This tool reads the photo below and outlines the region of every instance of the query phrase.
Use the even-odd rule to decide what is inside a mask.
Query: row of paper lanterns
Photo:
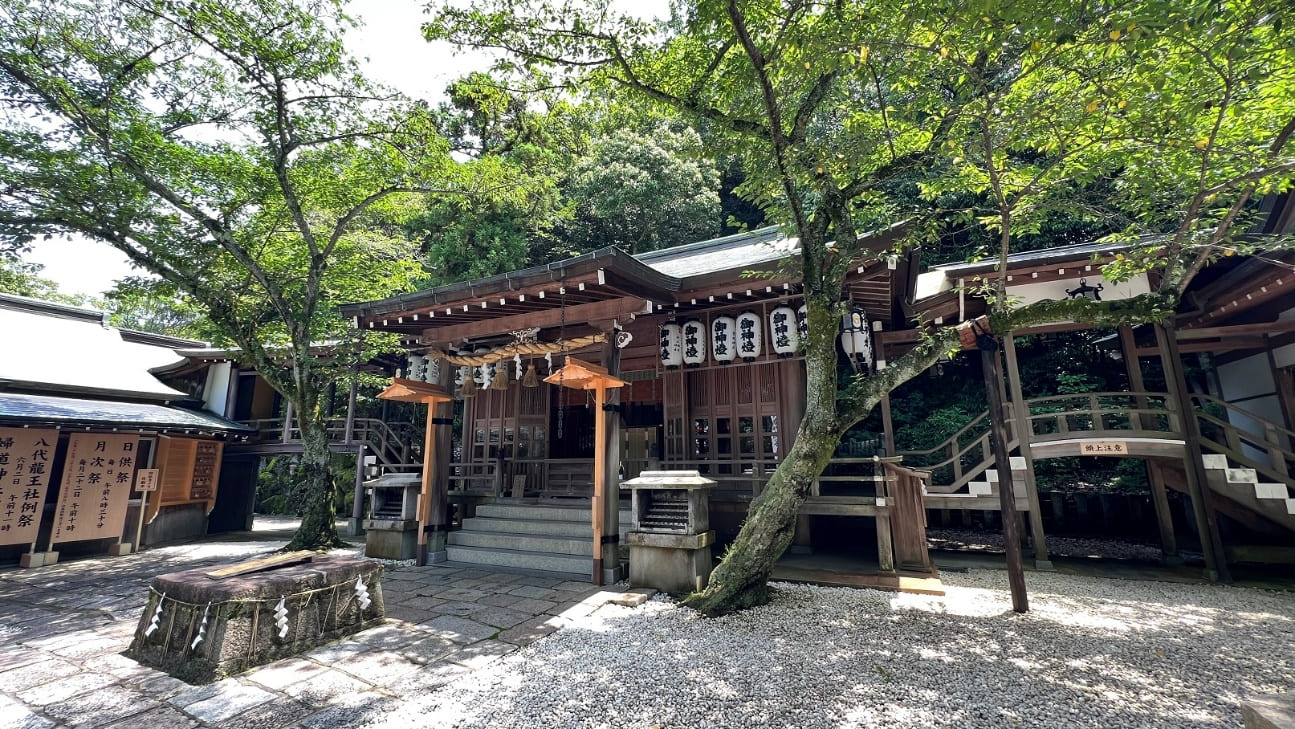
[[[760,315],[748,310],[735,317],[725,315],[713,318],[709,327],[697,319],[662,325],[660,339],[660,358],[665,367],[697,366],[705,363],[708,356],[716,363],[727,364],[739,359],[749,362],[758,359],[763,353],[764,333]],[[794,355],[807,335],[806,307],[802,305],[798,311],[784,305],[769,311],[769,347],[779,357],[788,357]],[[863,308],[852,305],[849,312],[842,317],[841,344],[844,351],[862,365],[870,367],[873,361],[872,345],[867,318]]]

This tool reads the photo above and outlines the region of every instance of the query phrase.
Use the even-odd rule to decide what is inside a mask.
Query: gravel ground
[[[973,571],[945,576],[946,598],[779,584],[772,605],[712,621],[659,598],[633,609],[610,605],[533,645],[436,692],[410,698],[394,712],[371,718],[376,726],[405,727],[433,720],[440,727],[831,727],[1137,727],[1242,727],[1238,702],[1246,695],[1295,690],[1295,599],[1291,594],[1238,588],[1113,580],[1040,573],[1028,575],[1032,612],[1012,614],[1003,571]]]
[[[1046,536],[1049,554],[1057,556],[1134,560],[1149,562],[1159,562],[1162,553],[1159,544],[1150,544],[1115,538],[1081,538],[1050,535]],[[1005,548],[1003,533],[960,529],[927,529],[928,545],[933,549],[979,552],[1003,552]]]

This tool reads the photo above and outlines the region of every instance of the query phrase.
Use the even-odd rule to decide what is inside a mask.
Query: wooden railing
[[[1080,437],[1142,436],[1182,438],[1181,427],[1169,394],[1154,392],[1094,392],[1027,399],[1029,442],[1033,444]],[[942,494],[957,493],[995,465],[989,438],[988,410],[975,417],[942,443],[932,448],[921,450],[901,450],[897,452],[907,466],[921,468],[931,473],[928,492]],[[1019,446],[1015,420],[1009,416],[1007,422],[1010,452]]]
[[[385,472],[413,472],[421,469],[421,459],[414,451],[415,444],[421,443],[422,434],[413,423],[406,421],[385,421],[375,418],[357,418],[353,420],[348,434],[346,418],[340,417],[327,420],[326,428],[330,442],[348,444],[363,442],[368,446],[369,453],[377,456],[379,464]],[[245,421],[246,425],[256,429],[261,442],[299,443],[301,439],[301,427],[295,418],[287,424],[283,417]]]
[[[1197,404],[1197,420],[1200,427],[1202,444],[1207,449],[1227,456],[1230,460],[1247,468],[1252,468],[1264,476],[1266,481],[1286,483],[1288,489],[1295,485],[1291,477],[1291,467],[1295,460],[1291,445],[1295,443],[1295,432],[1270,422],[1262,416],[1212,396],[1194,393],[1192,397]],[[1251,421],[1253,426],[1243,427],[1236,421]]]

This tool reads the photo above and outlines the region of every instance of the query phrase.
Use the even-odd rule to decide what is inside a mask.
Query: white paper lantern
[[[870,329],[865,312],[861,307],[851,306],[850,311],[842,317],[842,332],[840,338],[842,348],[863,371],[870,371],[873,361],[873,352]]]
[[[429,362],[429,358],[416,354],[409,355],[409,363],[407,373],[408,379],[425,381]]]
[[[441,374],[441,360],[431,357],[425,357],[425,364],[423,381],[434,384],[439,383]]]
[[[726,364],[732,362],[736,357],[736,320],[729,316],[721,316],[714,319],[711,326],[711,339],[712,357],[717,363]]]
[[[683,343],[682,347],[684,364],[693,367],[698,366],[704,362],[706,357],[706,327],[700,320],[689,320],[682,325],[682,333]]]
[[[781,306],[771,310],[770,315],[771,349],[780,356],[787,357],[796,353],[800,344],[799,328],[794,310],[788,306]]]
[[[756,313],[747,311],[738,316],[736,320],[737,345],[738,355],[745,361],[753,361],[761,355],[762,349],[762,324],[761,319]]]
[[[807,342],[808,336],[808,327],[807,306],[803,304],[797,309],[797,325],[800,342]]]
[[[668,368],[674,368],[682,365],[683,361],[682,339],[683,341],[682,326],[670,322],[662,327],[660,341],[661,361]]]

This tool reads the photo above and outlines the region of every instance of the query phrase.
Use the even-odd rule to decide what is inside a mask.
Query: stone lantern
[[[709,527],[708,492],[717,482],[702,476],[696,471],[644,471],[638,477],[622,482],[621,487],[632,490],[632,524],[626,540],[629,547],[630,583],[635,587],[649,587],[674,594],[703,590],[711,573],[714,533]]]

